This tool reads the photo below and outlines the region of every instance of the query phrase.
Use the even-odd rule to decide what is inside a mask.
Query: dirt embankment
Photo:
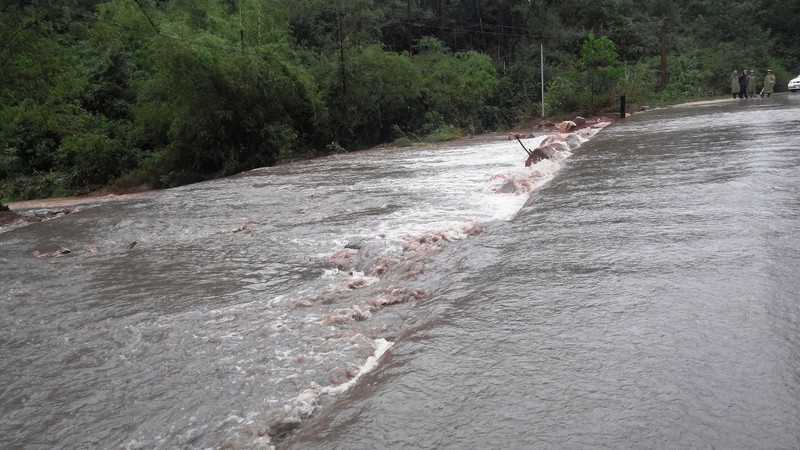
[[[94,195],[75,197],[52,198],[13,202],[7,204],[8,210],[0,210],[0,226],[7,226],[13,224],[20,224],[36,222],[69,214],[78,211],[82,205],[103,203],[128,198],[146,195],[148,192],[136,192],[136,193],[117,195]]]
[[[24,214],[22,214],[12,210],[2,210],[0,213],[0,226],[7,225],[20,221],[21,222],[29,222],[41,220],[41,219]]]

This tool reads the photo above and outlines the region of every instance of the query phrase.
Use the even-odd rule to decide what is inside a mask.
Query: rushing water
[[[800,448],[800,134],[800,95],[711,103],[647,111],[613,125],[578,147],[587,135],[572,138],[552,159],[525,169],[523,152],[516,141],[497,140],[422,149],[385,149],[291,164],[102,205],[0,234],[0,394],[0,447],[253,448],[549,448],[643,447]],[[544,138],[524,140],[531,148]]]

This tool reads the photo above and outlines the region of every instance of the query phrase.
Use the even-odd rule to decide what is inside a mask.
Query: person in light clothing
[[[733,70],[732,74],[731,75],[731,92],[733,96],[733,99],[736,99],[738,95],[739,91],[739,83],[738,81],[739,75],[737,70]]]
[[[771,70],[767,70],[767,73],[764,79],[764,88],[762,92],[762,98],[765,94],[768,98],[774,91],[775,77]]]
[[[747,94],[748,98],[755,98],[756,81],[753,69],[750,69],[747,78]]]

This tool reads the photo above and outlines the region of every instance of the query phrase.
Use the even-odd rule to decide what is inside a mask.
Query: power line
[[[155,30],[158,35],[159,31],[153,21],[147,13],[139,2],[139,0],[133,0],[137,5]]]

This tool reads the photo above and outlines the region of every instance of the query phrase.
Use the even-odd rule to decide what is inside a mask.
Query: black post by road
[[[620,98],[620,119],[624,119],[626,115],[625,108],[625,95],[621,95]]]

